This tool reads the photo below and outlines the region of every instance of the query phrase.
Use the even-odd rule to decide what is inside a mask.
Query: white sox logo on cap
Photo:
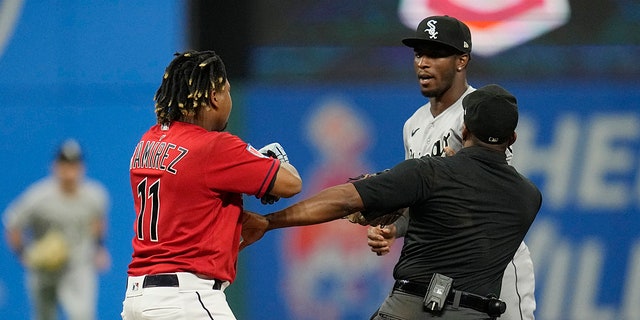
[[[438,32],[436,31],[436,27],[437,21],[433,20],[429,20],[427,23],[428,28],[427,28],[423,31],[426,32],[429,34],[429,38],[432,39],[437,39]]]
[[[463,53],[471,53],[471,35],[467,26],[459,20],[453,17],[444,15],[446,16],[436,16],[428,17],[422,20],[416,29],[415,37],[406,38],[402,40],[403,44],[413,48],[417,47],[430,46],[434,44],[446,45]]]

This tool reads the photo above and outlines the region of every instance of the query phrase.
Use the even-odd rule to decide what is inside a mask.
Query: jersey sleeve
[[[363,214],[367,220],[373,219],[383,214],[394,210],[411,206],[421,199],[426,192],[428,194],[427,185],[421,174],[417,174],[421,165],[418,159],[410,159],[402,162],[387,172],[366,179],[355,181],[353,183],[361,197],[365,208]]]
[[[279,160],[265,156],[249,144],[241,140],[240,138],[230,134],[222,134],[213,145],[209,156],[218,158],[214,161],[211,161],[206,173],[209,186],[213,189],[246,194],[261,197],[267,192],[278,171],[280,164]]]
[[[408,138],[409,136],[409,129],[410,131],[409,125],[410,119],[408,119],[405,123],[403,127],[403,142],[405,154],[405,158],[403,159],[407,159],[411,158],[409,148]]]
[[[6,209],[3,215],[3,223],[7,229],[14,228],[24,228],[29,222],[36,206],[41,201],[40,199],[42,195],[41,186],[48,182],[45,180],[36,183],[29,187],[15,199],[14,199]]]

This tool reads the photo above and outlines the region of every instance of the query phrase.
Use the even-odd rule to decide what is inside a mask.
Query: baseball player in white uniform
[[[109,205],[109,195],[107,189],[98,181],[85,177],[85,167],[80,147],[76,140],[70,139],[62,144],[53,164],[52,175],[33,184],[8,206],[3,217],[8,244],[26,267],[26,282],[33,305],[33,319],[57,319],[59,304],[67,320],[88,320],[95,319],[98,289],[98,273],[109,267],[109,255],[102,242],[105,232],[106,215]]]
[[[405,123],[403,129],[403,139],[406,159],[428,156],[443,156],[462,149],[462,134],[464,110],[462,104],[463,97],[476,90],[467,84],[465,72],[471,50],[471,36],[468,27],[457,19],[446,16],[435,16],[424,19],[417,28],[416,37],[403,40],[404,44],[413,48],[416,52],[414,63],[423,95],[431,100],[418,109]],[[536,306],[534,293],[535,283],[533,265],[528,248],[523,241],[514,257],[505,270],[502,282],[500,297],[507,305],[506,311],[499,319],[518,320],[533,320]],[[395,234],[390,228],[373,227],[369,228],[369,244],[374,252],[380,255],[388,252],[394,239],[405,235],[409,218],[405,216],[394,223]],[[450,64],[446,61],[451,55],[446,54],[444,47],[452,47],[458,56],[467,56],[460,59],[451,58],[456,64]],[[507,149],[507,160],[510,164],[512,156],[511,149]],[[450,74],[451,68],[455,73]]]

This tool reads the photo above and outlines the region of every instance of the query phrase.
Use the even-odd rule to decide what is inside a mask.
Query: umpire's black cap
[[[445,15],[446,16],[433,16],[423,19],[417,27],[415,37],[402,39],[402,43],[407,46],[414,48],[431,44],[438,43],[446,45],[455,49],[463,53],[470,53],[472,48],[471,35],[468,26],[456,18]]]
[[[479,139],[485,143],[494,144],[501,144],[507,141],[513,134],[518,122],[518,111],[516,98],[510,93],[499,85],[491,84],[476,90],[464,97],[462,102],[464,109],[464,122],[468,130]]]

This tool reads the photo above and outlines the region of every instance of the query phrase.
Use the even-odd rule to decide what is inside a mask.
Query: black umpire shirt
[[[409,224],[400,257],[394,269],[394,279],[407,280],[428,284],[433,273],[440,273],[454,279],[453,288],[485,296],[491,292],[499,297],[503,272],[523,240],[541,205],[542,195],[535,185],[506,162],[505,154],[482,147],[474,146],[461,149],[454,157],[425,157],[403,161],[386,173],[366,179],[353,182],[364,203],[366,218],[373,218],[393,209],[409,207]]]

